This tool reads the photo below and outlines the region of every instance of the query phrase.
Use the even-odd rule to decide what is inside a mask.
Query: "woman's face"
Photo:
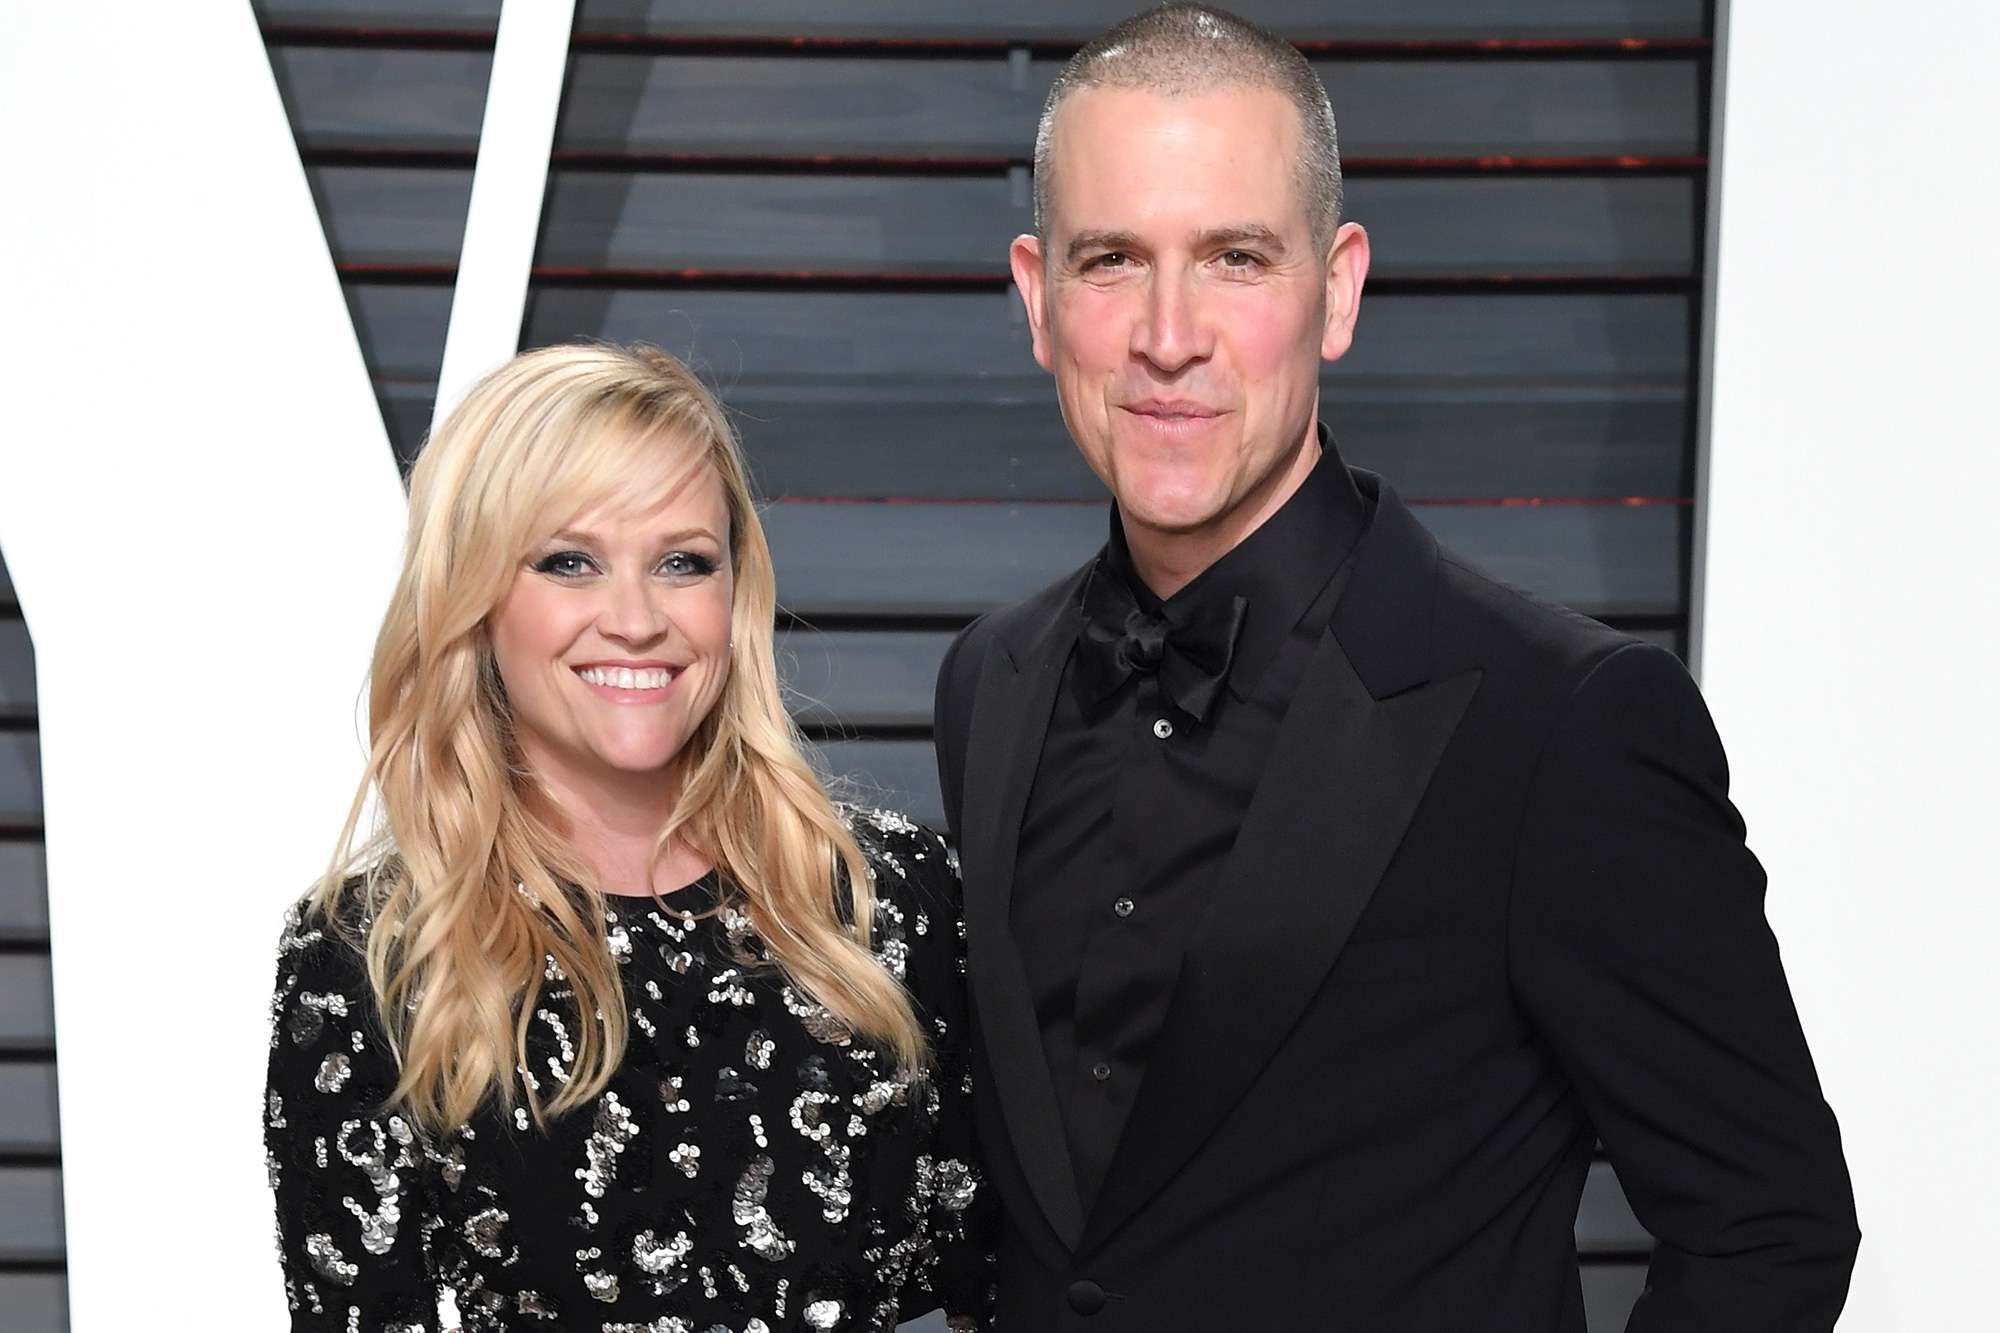
[[[599,789],[667,771],[721,694],[729,672],[733,574],[729,554],[729,514],[725,490],[713,467],[703,465],[681,486],[644,513],[625,508],[588,511],[529,553],[487,625],[509,704],[516,737],[527,764],[560,790]]]

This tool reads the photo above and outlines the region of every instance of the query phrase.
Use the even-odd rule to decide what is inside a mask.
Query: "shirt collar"
[[[1296,492],[1265,522],[1164,602],[1148,589],[1134,567],[1115,502],[1110,511],[1110,537],[1102,560],[1108,572],[1125,580],[1141,607],[1179,624],[1210,614],[1226,615],[1233,597],[1244,596],[1248,608],[1229,674],[1228,689],[1239,698],[1246,697],[1286,639],[1345,560],[1368,523],[1368,505],[1353,482],[1324,424],[1317,425],[1321,455]]]

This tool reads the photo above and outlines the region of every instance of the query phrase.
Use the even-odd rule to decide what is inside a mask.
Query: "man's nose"
[[[1199,293],[1191,277],[1162,270],[1149,283],[1143,315],[1135,327],[1133,351],[1164,373],[1172,374],[1207,355]]]

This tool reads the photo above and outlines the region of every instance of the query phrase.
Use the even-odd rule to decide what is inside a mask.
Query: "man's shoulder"
[[[949,651],[940,686],[950,688],[961,673],[968,679],[975,678],[979,666],[996,647],[1008,651],[1032,643],[1074,600],[1082,578],[1095,558],[1026,598],[984,613],[959,632]]]
[[[1647,641],[1498,579],[1449,551],[1441,549],[1433,630],[1437,653],[1446,666],[1477,667],[1499,682],[1535,692],[1566,693],[1610,655]]]

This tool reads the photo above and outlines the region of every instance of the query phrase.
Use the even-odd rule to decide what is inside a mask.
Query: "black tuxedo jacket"
[[[1631,1330],[1828,1330],[1842,1306],[1859,1237],[1837,1127],[1821,1093],[1762,907],[1764,878],[1727,796],[1725,758],[1696,689],[1674,656],[1494,583],[1441,550],[1379,478],[1354,473],[1375,508],[1349,583],[1292,703],[1220,882],[1190,938],[1166,1021],[1101,1193],[1082,1211],[1047,1064],[1009,913],[1020,822],[1061,672],[1076,635],[1079,574],[964,631],[940,672],[936,731],[946,811],[960,845],[974,1008],[980,1133],[1008,1221],[998,1255],[1003,1330],[1340,1329],[1363,1333],[1584,1330],[1573,1226],[1594,1140],[1601,1137],[1639,1218],[1660,1241]]]

